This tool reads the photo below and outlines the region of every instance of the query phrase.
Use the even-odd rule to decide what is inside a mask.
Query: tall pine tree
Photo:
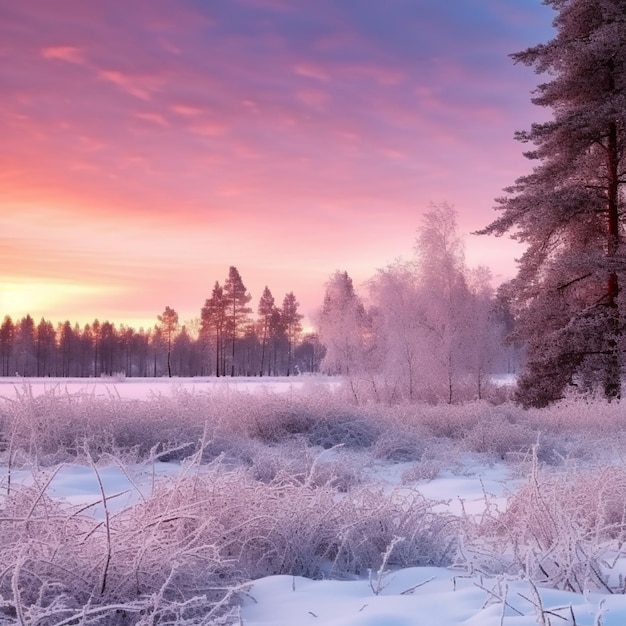
[[[557,12],[554,22],[556,35],[552,40],[511,56],[515,61],[533,67],[537,73],[546,75],[549,81],[539,85],[532,103],[552,110],[552,119],[517,134],[516,139],[534,146],[524,155],[536,163],[532,173],[518,179],[497,202],[502,215],[481,232],[499,235],[511,230],[513,237],[529,246],[519,262],[519,273],[504,289],[518,322],[513,338],[526,340],[528,360],[518,385],[518,401],[527,406],[545,406],[561,397],[570,384],[587,391],[599,389],[609,401],[620,397],[624,310],[620,287],[625,272],[623,242],[626,123],[626,2],[622,0],[543,0]]]
[[[227,304],[226,313],[226,326],[231,344],[231,376],[235,376],[235,365],[236,343],[238,337],[246,325],[249,321],[249,315],[252,311],[248,304],[252,298],[244,285],[241,277],[236,267],[230,265],[229,274],[224,284],[223,292],[224,298]]]
[[[268,335],[270,328],[271,320],[275,307],[275,300],[268,287],[266,285],[258,305],[258,316],[259,334],[261,338],[261,359],[259,372],[260,376],[264,376],[265,358]]]
[[[225,374],[223,363],[224,361],[224,338],[228,304],[225,298],[223,287],[216,281],[213,288],[211,297],[205,301],[205,304],[201,310],[201,322],[200,335],[204,341],[209,342],[214,341],[215,349],[215,375],[218,377]]]
[[[294,346],[302,330],[301,320],[303,319],[303,315],[298,312],[299,303],[296,298],[293,292],[289,292],[284,297],[281,310],[287,341],[287,368],[286,372],[287,376],[291,375],[293,351]]]

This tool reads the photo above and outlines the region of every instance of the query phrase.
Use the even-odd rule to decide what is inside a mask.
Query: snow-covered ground
[[[221,391],[226,392],[263,392],[286,393],[301,389],[314,380],[316,384],[323,384],[332,387],[339,385],[341,381],[337,377],[311,376],[304,375],[291,377],[237,377],[149,378],[127,378],[120,376],[93,378],[42,378],[0,377],[0,397],[12,398],[26,389],[35,396],[53,392],[93,394],[101,397],[118,396],[124,399],[144,399],[152,393],[158,393],[169,395],[174,391],[203,392]]]
[[[380,592],[376,592],[377,578],[373,581],[315,581],[287,576],[268,577],[255,583],[242,611],[243,624],[247,626],[288,626],[312,624],[324,626],[537,626],[562,624],[568,626],[623,626],[626,622],[626,597],[622,595],[576,594],[569,592],[532,588],[528,583],[518,579],[497,579],[434,567],[406,568],[383,577]]]
[[[463,561],[456,559],[449,567],[389,567],[386,563],[368,574],[318,580],[284,574],[258,578],[236,592],[240,608],[225,622],[249,626],[297,626],[309,624],[323,626],[556,626],[623,626],[626,622],[626,595],[591,585],[577,592],[537,585],[520,571],[494,574],[471,559]],[[519,457],[501,459],[495,454],[467,451],[450,459],[449,467],[435,466],[430,477],[411,473],[416,463],[410,460],[395,460],[341,447],[327,450],[319,449],[309,471],[329,460],[335,468],[358,467],[365,491],[380,488],[392,498],[419,494],[434,502],[432,511],[468,521],[505,511],[511,498],[525,486],[537,487],[539,480],[528,463],[520,470]],[[154,497],[171,498],[173,493],[185,494],[179,477],[195,475],[201,480],[207,464],[188,460],[115,462],[103,455],[96,466],[79,461],[41,468],[25,465],[10,470],[12,492],[33,485],[38,491],[38,501],[44,497],[94,518],[97,528],[108,522],[115,529],[116,519],[123,520],[126,512]],[[146,381],[29,381],[31,398],[43,394],[88,394],[115,399],[144,399],[155,393],[168,397],[172,384],[190,393],[215,391],[215,379],[173,382],[161,379]],[[224,380],[219,383],[239,393],[264,388],[272,398],[276,391],[295,391],[295,385],[308,385],[308,380],[249,380],[235,382]],[[13,405],[23,392],[22,380],[0,381],[0,395]],[[14,613],[12,599],[0,597],[0,624],[18,624],[22,618]],[[59,626],[69,623],[63,613],[40,623]],[[9,473],[6,463],[0,470],[0,489],[6,490]],[[12,576],[18,585],[23,578],[0,566],[0,580]],[[279,451],[263,459],[265,469],[283,454]],[[102,505],[101,489],[107,494],[107,510]],[[247,454],[262,454],[257,444]],[[483,407],[488,420],[494,418],[490,409]],[[175,620],[168,623],[214,623]],[[169,485],[170,490],[159,492],[159,484]],[[9,521],[0,517],[0,532]],[[345,497],[341,489],[335,496],[338,502]],[[614,570],[622,555],[614,554]],[[326,380],[323,384],[333,387],[338,381]],[[586,463],[592,462],[588,455],[581,455]],[[21,623],[29,624],[27,612]],[[424,414],[437,409],[423,408]],[[267,451],[276,450],[276,442]]]

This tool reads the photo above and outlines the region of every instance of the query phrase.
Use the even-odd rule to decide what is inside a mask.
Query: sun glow
[[[0,281],[0,309],[11,313],[17,319],[29,314],[34,318],[43,316],[48,318],[48,312],[55,310],[71,299],[96,295],[105,291],[102,287],[67,282],[43,280]]]

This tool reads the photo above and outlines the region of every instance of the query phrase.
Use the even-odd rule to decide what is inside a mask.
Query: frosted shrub
[[[431,436],[460,440],[469,429],[473,427],[480,421],[489,406],[483,403],[472,403],[467,405],[447,405],[433,406],[417,405],[415,409],[419,422],[425,426]]]
[[[470,426],[465,434],[464,432],[463,440],[468,449],[473,452],[494,454],[503,459],[510,453],[523,452],[528,453],[537,439],[537,434],[527,426],[507,420],[503,414],[492,413]]]
[[[248,435],[261,441],[269,443],[275,443],[295,435],[306,433],[313,427],[316,418],[310,407],[292,403],[286,405],[275,398],[265,398],[263,402],[257,404],[252,404],[246,409],[248,422],[253,427],[249,429]]]
[[[7,601],[3,610],[16,616],[17,623],[59,624],[65,620],[79,619],[86,610],[84,624],[143,624],[148,615],[150,623],[195,624],[201,618],[226,616],[246,581],[273,573],[311,576],[361,574],[379,567],[386,549],[395,544],[387,563],[391,566],[449,563],[457,529],[453,517],[434,513],[431,503],[415,492],[384,493],[382,489],[360,487],[349,489],[339,499],[331,481],[318,482],[314,462],[299,481],[287,472],[279,472],[268,484],[253,479],[248,468],[232,469],[216,463],[209,468],[183,467],[177,478],[158,480],[150,496],[140,496],[140,503],[114,514],[105,507],[104,519],[93,518],[91,507],[77,508],[48,499],[46,492],[53,473],[38,474],[35,486],[13,490],[0,501],[0,597]]]
[[[589,588],[623,592],[623,582],[612,566],[622,554],[621,547],[626,538],[626,471],[623,467],[607,466],[598,469],[557,474],[540,472],[536,456],[528,483],[510,498],[506,510],[501,514],[489,506],[485,515],[471,524],[469,560],[492,569],[500,568],[514,572],[523,571],[526,576],[539,584],[580,593]]]
[[[3,405],[4,419],[2,425],[3,431],[0,435],[12,450],[24,450],[39,463],[44,465],[69,460],[79,455],[83,442],[88,438],[93,454],[106,452],[124,455],[132,451],[133,456],[146,458],[155,446],[161,445],[162,449],[175,447],[181,444],[200,440],[206,428],[207,415],[205,399],[188,397],[167,398],[155,396],[145,401],[125,401],[117,397],[98,397],[91,393],[67,394],[55,387],[40,396],[34,396],[26,386],[15,400],[4,400]]]
[[[298,436],[304,437],[310,445],[323,447],[327,449],[340,445],[356,448],[366,448],[372,445],[381,433],[380,410],[373,418],[371,409],[352,405],[337,397],[324,393],[317,395],[306,392],[289,398],[276,394],[256,395],[252,398],[243,394],[231,400],[227,419],[221,419],[220,428],[233,430],[267,443],[275,443]]]
[[[363,449],[372,446],[381,434],[381,424],[374,421],[361,414],[339,410],[333,413],[327,413],[317,420],[307,435],[307,440],[311,445],[320,446],[326,449],[340,445],[344,445],[349,448]]]
[[[390,428],[381,435],[372,447],[371,452],[375,458],[393,462],[401,462],[416,461],[420,459],[428,443],[426,439],[417,436],[406,429],[398,428]]]
[[[340,456],[307,448],[304,441],[295,440],[284,444],[270,447],[259,444],[255,451],[249,458],[249,474],[255,480],[269,484],[274,481],[283,482],[292,482],[296,484],[307,484],[314,487],[321,486],[329,486],[340,492],[346,492],[361,482],[360,465],[364,462],[343,451]]]
[[[412,464],[411,467],[404,471],[401,478],[403,484],[409,484],[424,480],[433,480],[446,467],[442,461],[433,459],[429,460],[423,460]]]
[[[335,575],[364,572],[370,567],[377,567],[387,544],[397,535],[406,537],[406,544],[399,559],[404,564],[445,563],[453,531],[451,518],[435,515],[429,502],[417,494],[387,496],[382,491],[362,488],[350,491],[337,501],[335,491],[328,485],[314,487],[309,483],[299,484],[280,476],[267,485],[246,479],[245,475],[232,473],[213,476],[210,480],[193,481],[186,486],[177,485],[176,491],[186,503],[190,498],[184,495],[191,488],[203,509],[202,520],[206,515],[216,517],[216,524],[225,535],[226,556],[232,556],[246,578],[282,573],[297,574],[315,577],[323,573]]]

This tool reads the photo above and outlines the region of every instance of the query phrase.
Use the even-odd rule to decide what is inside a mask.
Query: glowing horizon
[[[469,265],[488,264],[499,282],[512,275],[520,248],[510,241],[469,236],[494,218],[493,199],[529,168],[512,133],[539,118],[528,98],[538,79],[528,69],[514,66],[506,55],[549,38],[552,13],[538,1],[485,2],[470,0],[462,7],[426,0],[335,4],[327,0],[294,4],[281,0],[238,0],[213,6],[196,0],[139,0],[131,5],[36,0],[21,4],[0,1],[3,18],[0,73],[3,150],[0,156],[0,315],[85,323],[97,318],[118,324],[152,320],[169,304],[184,321],[197,317],[216,280],[224,282],[230,265],[237,266],[256,306],[266,284],[279,304],[287,291],[293,291],[309,321],[322,300],[325,280],[337,269],[348,271],[357,286],[399,256],[410,257],[421,214],[433,202],[447,201],[457,207]]]

